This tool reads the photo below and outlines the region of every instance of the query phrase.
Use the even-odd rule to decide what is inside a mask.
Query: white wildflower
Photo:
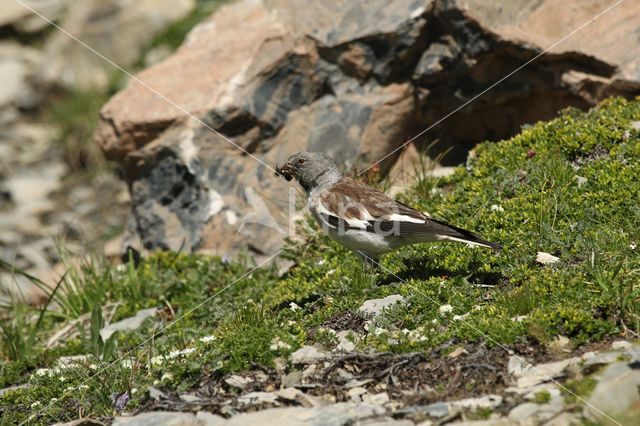
[[[41,406],[42,405],[40,401],[36,401],[30,405],[31,410],[32,409],[35,409]]]
[[[64,376],[60,376],[59,379],[62,383],[63,382],[67,380],[66,379]]]
[[[65,392],[71,392],[75,390],[75,388],[71,386],[69,388],[68,386],[65,390]]]
[[[493,211],[504,212],[504,208],[503,207],[499,205],[494,204],[491,206],[491,210]]]
[[[190,348],[186,348],[182,350],[176,350],[169,353],[167,357],[170,358],[174,358],[180,355],[183,355],[191,353],[195,351],[196,349],[192,347]]]
[[[81,390],[88,390],[90,387],[87,385],[81,385],[76,389]]]
[[[443,313],[448,313],[453,311],[453,307],[451,305],[447,304],[448,305],[443,305],[439,307],[439,312],[445,314]]]
[[[150,361],[152,365],[160,365],[162,364],[164,359],[162,356],[159,355],[157,356],[152,357]]]
[[[54,403],[58,401],[58,398],[54,398],[56,397],[52,398],[51,398],[49,402],[50,403]]]
[[[321,260],[317,262],[317,265],[322,265],[326,263],[326,260],[325,259],[321,259]]]
[[[280,337],[276,336],[272,341],[270,347],[271,350],[275,351],[281,349],[291,349],[291,346],[287,343],[281,340]]]
[[[373,333],[375,336],[379,336],[383,334],[387,334],[388,332],[386,329],[378,327],[376,327]]]
[[[632,250],[635,250],[637,246],[635,241],[633,241],[629,244],[629,248]]]
[[[200,338],[199,340],[202,342],[208,342],[216,340],[216,337],[212,335],[208,336],[205,336]]]
[[[160,380],[163,381],[168,380],[166,381],[170,381],[174,378],[172,373],[167,372],[163,374]]]
[[[35,371],[36,376],[42,377],[48,375],[50,375],[50,369],[45,368],[41,368]]]
[[[327,271],[327,275],[330,275],[335,273],[336,271],[336,269],[334,268],[332,269],[331,269]]]
[[[295,302],[291,302],[290,305],[290,310],[294,312],[297,310],[301,309],[300,306],[298,306]]]

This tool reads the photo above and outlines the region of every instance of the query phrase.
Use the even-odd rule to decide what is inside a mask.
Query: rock
[[[291,387],[287,387],[287,388],[276,391],[273,393],[279,398],[288,401],[294,401],[303,394],[301,391],[295,388]]]
[[[272,392],[251,392],[241,396],[237,400],[239,404],[244,405],[253,405],[276,404],[278,396]]]
[[[50,24],[40,17],[31,12],[32,9],[53,21],[57,20],[61,12],[63,12],[70,0],[21,0],[27,7],[17,2],[3,2],[0,8],[0,27],[11,26],[20,32],[25,32],[30,33],[40,31],[50,25]]]
[[[611,347],[612,349],[618,351],[622,351],[631,349],[634,345],[630,342],[622,340],[612,342]]]
[[[560,396],[551,399],[551,403],[543,404],[528,402],[519,405],[510,411],[508,417],[509,419],[517,424],[528,425],[538,425],[545,421],[549,420],[563,410],[563,398]]]
[[[344,330],[337,333],[336,336],[339,342],[335,349],[335,350],[339,351],[350,352],[356,350],[356,344],[347,337],[354,334],[351,330]]]
[[[451,402],[450,404],[457,407],[469,409],[474,411],[481,408],[488,408],[493,409],[501,404],[503,400],[502,396],[498,395],[485,395],[485,396],[474,398],[467,398],[457,401]]]
[[[508,365],[507,369],[509,374],[517,378],[524,376],[531,368],[531,364],[526,361],[525,359],[520,356],[512,355],[509,359]]]
[[[159,424],[179,426],[221,426],[226,423],[225,419],[219,416],[204,412],[198,412],[196,416],[190,413],[178,412],[173,412],[153,411],[135,415],[131,417],[117,416],[113,419],[112,425],[119,426],[140,426],[154,424]]]
[[[361,400],[360,396],[368,392],[367,391],[366,389],[362,387],[354,387],[350,389],[347,393],[351,399],[355,402],[359,402]]]
[[[449,415],[452,407],[446,402],[437,402],[428,405],[407,407],[408,408],[403,408],[394,412],[394,416],[404,416],[421,418],[425,414],[431,417],[436,418],[443,418]]]
[[[7,392],[16,390],[26,388],[30,386],[29,384],[19,384],[21,385],[16,385],[1,389],[0,390],[0,397],[6,393]]]
[[[620,354],[619,352],[603,352],[593,356],[589,358],[583,363],[582,367],[584,372],[590,373],[605,365],[613,363],[619,360]]]
[[[385,392],[381,392],[381,393],[371,395],[373,394],[366,393],[361,395],[362,397],[362,401],[366,404],[383,405],[390,401],[389,395]]]
[[[186,16],[195,6],[194,0],[85,0],[70,8],[61,21],[60,26],[113,62],[125,68],[137,60],[145,46],[162,30],[169,24]],[[44,50],[46,58],[38,74],[38,80],[45,85],[55,84],[67,87],[87,89],[93,88],[106,89],[109,83],[109,73],[113,71],[113,66],[62,32],[54,32],[45,42]]]
[[[117,331],[132,330],[139,328],[145,319],[155,317],[158,310],[157,308],[147,308],[149,309],[144,309],[137,312],[136,315],[108,325],[100,330],[100,334],[103,339],[104,340],[108,339],[113,333]]]
[[[537,262],[544,265],[548,264],[552,264],[557,262],[561,259],[548,253],[542,252],[538,252],[536,258],[536,262]]]
[[[306,408],[302,407],[278,408],[273,408],[250,413],[245,413],[234,416],[228,420],[225,426],[291,426],[315,424],[316,425],[329,424],[334,425],[353,424],[358,422],[358,420],[381,415],[385,413],[385,409],[376,405],[372,405],[348,403],[338,403],[323,407]]]
[[[240,389],[244,389],[248,384],[253,382],[253,379],[236,375],[231,375],[224,380],[227,385]]]
[[[599,424],[616,424],[611,418],[620,424],[635,424],[640,415],[640,380],[640,361],[620,362],[609,365],[600,378],[588,401],[584,411],[586,416]]]
[[[135,241],[147,251],[166,249],[189,251],[205,250],[222,256],[249,246],[253,254],[268,255],[276,252],[294,231],[287,223],[298,213],[289,208],[296,193],[292,186],[273,178],[272,165],[301,150],[321,150],[333,155],[341,166],[361,169],[388,154],[424,129],[430,133],[415,140],[415,153],[429,140],[441,140],[433,154],[452,148],[447,160],[456,163],[465,159],[468,148],[483,139],[499,140],[519,132],[523,124],[553,117],[559,109],[570,105],[585,108],[614,93],[633,97],[640,86],[637,58],[640,47],[621,42],[632,37],[640,17],[633,7],[622,3],[604,20],[621,19],[622,24],[603,27],[600,19],[592,24],[603,31],[609,44],[589,37],[596,47],[572,37],[572,49],[558,46],[491,90],[484,90],[548,46],[549,34],[581,21],[585,12],[574,0],[557,5],[552,0],[524,1],[501,5],[475,0],[446,2],[402,0],[374,0],[365,6],[359,2],[326,2],[278,0],[242,0],[223,7],[192,30],[175,54],[141,72],[135,80],[103,106],[95,137],[108,158],[119,163],[131,188],[131,217],[125,241],[132,246]],[[394,154],[373,170],[383,174],[393,165]],[[69,15],[84,17],[87,5]],[[161,88],[162,98],[148,87]],[[455,109],[472,100],[461,112]],[[544,24],[548,20],[557,24],[552,28]],[[604,8],[605,0],[593,0]]]
[[[281,384],[285,387],[291,387],[299,384],[302,383],[302,377],[303,375],[301,371],[293,371],[282,377]]]
[[[517,385],[520,388],[530,387],[565,375],[568,370],[577,368],[577,365],[580,359],[578,358],[570,358],[560,361],[532,366],[525,374],[518,378]]]
[[[315,346],[304,346],[291,354],[291,360],[292,364],[296,365],[301,364],[311,364],[325,359],[329,356],[327,352]]]
[[[404,297],[400,295],[391,295],[381,299],[373,299],[365,301],[360,307],[359,310],[365,314],[371,316],[376,317],[382,314],[385,309],[400,302],[404,302]]]

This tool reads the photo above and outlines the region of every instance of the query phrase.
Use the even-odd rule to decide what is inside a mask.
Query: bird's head
[[[332,158],[326,154],[318,152],[301,152],[291,156],[282,166],[276,166],[276,174],[281,175],[288,181],[294,178],[298,181],[305,190],[309,191],[317,185],[330,180],[340,177],[340,173]]]

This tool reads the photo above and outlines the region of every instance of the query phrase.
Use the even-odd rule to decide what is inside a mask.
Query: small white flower
[[[631,250],[635,250],[637,246],[635,241],[632,241],[629,245],[629,246]]]
[[[32,409],[39,408],[37,407],[41,406],[41,402],[40,401],[36,401],[30,405],[30,408]]]
[[[202,342],[208,342],[216,340],[216,337],[212,335],[208,336],[205,336],[200,338],[199,340]]]
[[[67,387],[65,390],[65,392],[71,392],[75,390],[75,388],[73,387]]]
[[[192,347],[190,348],[186,348],[182,350],[176,350],[169,353],[168,358],[172,358],[182,355],[188,354],[194,352],[196,349]]]
[[[166,381],[170,381],[174,378],[172,373],[167,373],[169,372],[165,373],[164,373],[160,380],[163,381],[168,380]]]
[[[50,375],[50,369],[45,368],[41,368],[41,369],[36,370],[35,375],[36,373],[36,376],[42,377],[46,375]]]
[[[60,376],[59,379],[62,383],[63,382],[67,379],[63,376]]]
[[[439,307],[439,312],[442,313],[448,313],[453,311],[453,307],[452,306],[447,304],[448,305],[443,305]]]
[[[335,273],[336,271],[336,269],[334,268],[332,269],[331,269],[327,271],[327,275],[330,275]]]
[[[91,364],[89,365],[90,369],[94,370],[97,369],[97,365],[93,364]]]
[[[491,210],[493,211],[504,212],[504,208],[503,207],[499,205],[494,204],[491,206]]]
[[[317,265],[322,265],[327,262],[326,261],[325,259],[321,259],[321,260],[317,262]]]
[[[383,334],[387,334],[388,332],[386,329],[378,327],[376,327],[373,333],[375,336],[379,336]]]
[[[290,305],[290,310],[294,312],[297,310],[301,309],[300,306],[298,306],[295,302],[291,302]]]
[[[161,355],[152,357],[150,361],[152,365],[160,365],[162,364],[164,359]]]
[[[81,390],[88,390],[89,388],[89,386],[87,385],[81,385],[76,389]]]
[[[139,390],[137,388],[133,388],[132,387],[131,392],[132,395],[137,393]]]
[[[56,397],[53,398],[48,402],[53,403],[54,403],[58,401],[58,398],[54,398]]]
[[[271,350],[275,351],[279,349],[291,349],[291,346],[287,343],[281,340],[280,337],[276,336],[272,341],[270,347]]]

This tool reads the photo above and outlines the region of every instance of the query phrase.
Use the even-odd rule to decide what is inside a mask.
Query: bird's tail
[[[495,252],[499,251],[502,247],[502,245],[484,240],[478,235],[470,231],[442,222],[432,219],[429,220],[433,221],[446,228],[446,232],[440,233],[435,237],[439,240],[461,242],[480,247],[490,248]]]

